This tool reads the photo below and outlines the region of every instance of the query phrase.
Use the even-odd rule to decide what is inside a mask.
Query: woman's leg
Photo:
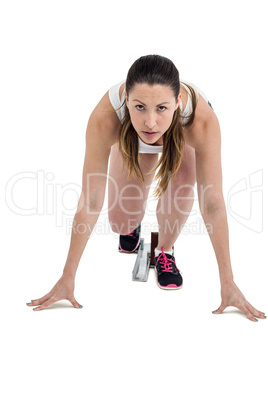
[[[128,174],[126,166],[122,173],[123,164],[123,160],[119,151],[118,142],[112,146],[110,161],[109,173],[110,179],[108,182],[108,214],[111,227],[113,231],[122,235],[128,234],[138,226],[143,219],[146,209],[147,200],[151,184],[154,177],[155,173],[148,174],[149,171],[155,167],[158,161],[158,154],[140,154],[140,166],[144,176],[145,184],[144,184],[133,174],[128,181],[127,178]]]
[[[159,233],[157,249],[160,250],[162,246],[166,251],[171,250],[179,234],[191,211],[194,200],[194,185],[196,180],[195,167],[195,152],[193,148],[188,145],[185,145],[182,162],[175,178],[172,184],[170,182],[166,193],[159,199],[156,213],[159,226]]]

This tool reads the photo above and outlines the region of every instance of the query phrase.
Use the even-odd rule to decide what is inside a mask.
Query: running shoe
[[[163,247],[160,248],[162,252],[159,256],[154,258],[155,266],[158,278],[158,286],[163,289],[177,289],[181,288],[183,284],[183,280],[180,271],[177,267],[175,262],[175,258],[174,256],[164,252]]]
[[[120,235],[119,240],[119,251],[129,253],[137,252],[137,250],[140,244],[140,239],[141,223],[137,228],[128,234],[126,235]]]

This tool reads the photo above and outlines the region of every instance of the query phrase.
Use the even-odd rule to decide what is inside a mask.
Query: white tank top
[[[119,90],[122,84],[125,83],[125,80],[113,86],[109,90],[109,98],[112,105],[115,110],[118,117],[122,124],[124,118],[126,105],[120,107],[123,103],[125,99],[125,91],[123,91],[121,99],[120,100],[119,94]],[[192,104],[190,95],[190,89],[183,83],[189,84],[194,90],[196,94],[197,98],[200,93],[204,99],[208,102],[208,98],[199,88],[194,85],[183,80],[182,84],[186,90],[188,94],[187,103],[182,113],[182,123],[186,123],[186,117],[190,115],[192,111]],[[163,145],[151,145],[144,143],[138,136],[139,146],[139,153],[151,153],[153,154],[162,152],[163,148]],[[182,102],[179,106],[182,111]]]

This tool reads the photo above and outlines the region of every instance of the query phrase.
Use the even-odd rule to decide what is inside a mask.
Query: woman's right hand
[[[39,306],[33,309],[34,311],[38,311],[46,308],[52,304],[60,300],[64,299],[70,301],[72,305],[76,308],[82,308],[82,306],[78,303],[74,297],[74,277],[67,274],[63,274],[56,284],[51,290],[51,291],[41,298],[33,300],[29,303],[26,304],[29,306]]]

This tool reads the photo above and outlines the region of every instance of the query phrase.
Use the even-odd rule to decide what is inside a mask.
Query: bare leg
[[[161,246],[166,250],[171,250],[180,233],[183,226],[188,218],[192,208],[194,200],[194,185],[196,180],[195,177],[195,152],[193,148],[187,145],[185,147],[182,162],[176,177],[173,183],[170,183],[166,193],[159,199],[156,213],[159,226],[159,233],[157,249],[161,250]]]
[[[143,173],[144,174],[145,184],[144,184],[134,176],[127,180],[127,167],[122,172],[123,162],[122,157],[119,151],[118,142],[112,146],[109,174],[113,180],[109,180],[108,187],[109,222],[113,231],[120,234],[125,235],[129,233],[137,227],[141,222],[145,213],[147,200],[151,184],[155,173],[148,174],[149,171],[156,166],[158,159],[158,154],[140,154],[140,166]]]

